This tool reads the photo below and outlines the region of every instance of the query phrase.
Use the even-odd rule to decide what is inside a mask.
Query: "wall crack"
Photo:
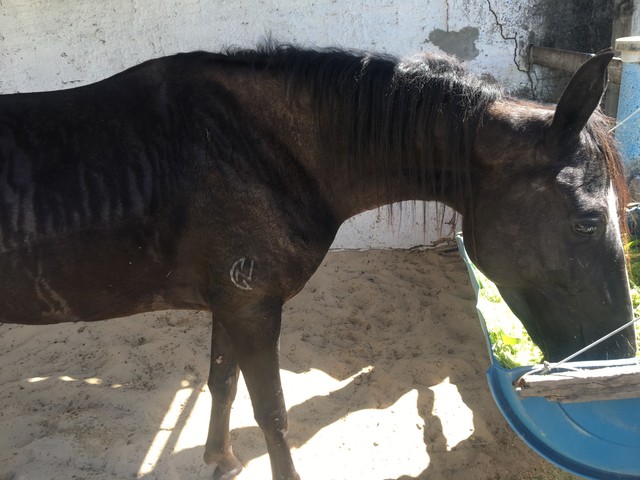
[[[449,0],[445,0],[446,8],[446,18],[445,16],[446,24],[446,30],[448,33],[449,29],[449,25],[450,7]]]
[[[532,97],[536,99],[536,93],[530,67],[526,68],[522,68],[518,59],[520,48],[518,44],[518,40],[517,35],[510,36],[505,33],[505,25],[500,21],[497,13],[492,5],[491,0],[486,0],[489,10],[495,19],[495,23],[498,27],[500,35],[505,41],[512,41],[514,45],[513,57],[513,61],[518,71],[526,74],[527,76]]]

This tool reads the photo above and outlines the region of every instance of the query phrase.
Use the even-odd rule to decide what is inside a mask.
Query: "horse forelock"
[[[600,154],[610,178],[611,185],[614,190],[617,201],[618,215],[621,232],[624,240],[628,235],[628,228],[625,209],[629,201],[630,197],[621,156],[614,137],[611,131],[614,124],[614,120],[597,110],[588,123],[586,129],[587,133],[593,140]]]

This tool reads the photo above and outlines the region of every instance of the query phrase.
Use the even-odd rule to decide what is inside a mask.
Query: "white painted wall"
[[[516,51],[515,34],[536,27],[536,18],[526,18],[527,3],[508,0],[317,0],[311,1],[283,0],[0,0],[0,93],[23,92],[67,88],[96,81],[149,58],[194,49],[215,50],[228,45],[252,46],[269,34],[281,41],[320,46],[340,46],[382,51],[403,55],[422,50],[437,51],[441,50],[429,39],[435,29],[441,30],[439,36],[456,42],[455,32],[477,28],[476,57],[466,62],[471,71],[492,76],[516,90],[529,82],[527,75],[517,70],[514,60]],[[423,228],[421,212],[412,217],[408,206],[390,227],[384,209],[367,213],[343,226],[334,246],[339,248],[408,247],[433,241],[443,232]]]

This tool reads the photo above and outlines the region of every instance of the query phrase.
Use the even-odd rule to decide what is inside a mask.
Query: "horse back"
[[[215,58],[202,59],[204,53],[153,60],[96,84],[62,91],[0,96],[0,321],[15,323],[52,323],[77,320],[96,320],[165,308],[207,308],[216,290],[235,292],[243,290],[233,281],[233,269],[243,257],[255,267],[253,293],[287,285],[274,294],[287,298],[300,288],[318,264],[337,229],[334,219],[315,195],[313,182],[283,143],[244,116],[234,94],[203,76],[203,68],[211,70]]]
[[[0,272],[0,322],[43,323],[82,319],[97,319],[170,305],[162,296],[169,282],[159,280],[171,277],[172,263],[180,236],[188,217],[186,187],[193,169],[189,162],[194,156],[194,143],[184,136],[184,119],[177,119],[169,97],[171,86],[165,65],[156,62],[91,85],[62,91],[0,96]]]

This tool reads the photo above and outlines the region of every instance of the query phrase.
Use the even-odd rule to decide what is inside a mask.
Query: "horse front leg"
[[[249,392],[253,407],[255,419],[264,435],[270,460],[273,480],[301,480],[293,464],[287,439],[288,419],[281,384],[279,368],[278,347],[282,302],[267,300],[253,306],[245,306],[241,315],[236,315],[229,323],[225,322],[225,327],[233,343],[236,355]]]
[[[214,315],[212,329],[211,357],[208,384],[212,399],[212,404],[208,435],[205,448],[204,461],[208,464],[217,464],[214,474],[214,480],[231,480],[239,474],[243,467],[241,463],[233,454],[229,430],[231,408],[236,395],[239,369],[232,343],[226,331]]]

